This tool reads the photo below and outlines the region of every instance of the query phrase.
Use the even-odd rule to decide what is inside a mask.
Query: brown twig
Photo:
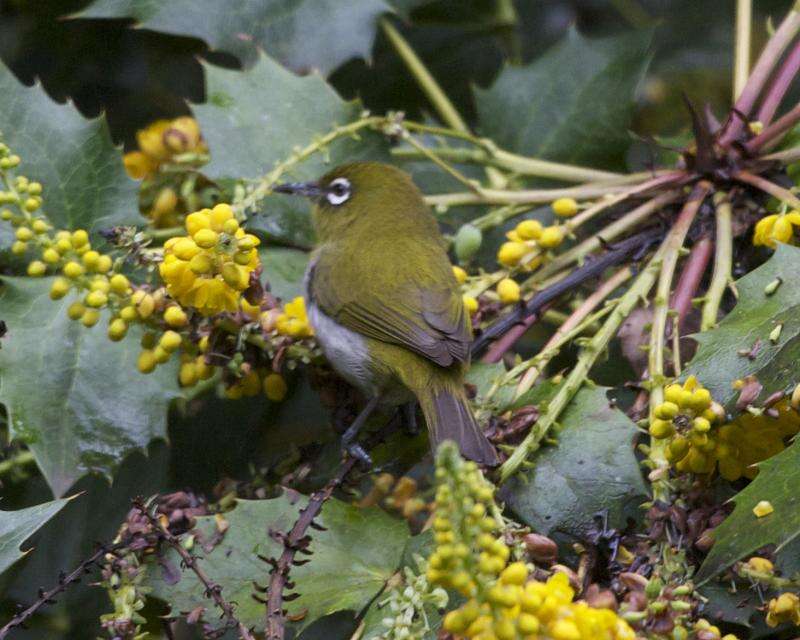
[[[307,548],[312,540],[306,533],[309,527],[316,526],[314,520],[319,514],[324,504],[331,496],[334,490],[341,485],[359,461],[355,457],[349,456],[343,460],[335,474],[324,487],[312,494],[306,506],[287,535],[272,531],[270,535],[281,540],[284,546],[282,553],[277,559],[273,558],[265,559],[271,566],[269,585],[267,589],[266,640],[284,640],[286,616],[283,607],[285,598],[284,589],[292,586],[288,576],[291,566],[296,563],[295,557],[298,552],[308,553]],[[365,445],[367,449],[372,448],[385,437],[392,427],[400,412],[398,410],[382,429],[374,433]]]
[[[101,545],[90,557],[82,561],[73,571],[68,574],[60,573],[57,586],[47,591],[40,588],[36,602],[24,610],[18,613],[0,629],[0,640],[5,639],[13,629],[22,626],[44,606],[55,603],[55,598],[65,591],[69,585],[79,582],[83,575],[91,572],[92,567],[98,563],[106,554],[114,551],[118,546],[107,546]]]
[[[226,618],[226,627],[238,629],[240,640],[256,640],[248,628],[235,616],[233,605],[222,597],[222,587],[211,579],[199,565],[195,556],[185,549],[178,538],[173,534],[153,515],[148,510],[142,499],[135,499],[134,505],[148,520],[162,539],[179,554],[184,565],[194,573],[205,588],[205,597],[212,599],[221,612],[221,617]]]

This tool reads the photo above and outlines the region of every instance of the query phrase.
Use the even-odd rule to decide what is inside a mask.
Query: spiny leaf
[[[553,532],[582,537],[596,526],[595,516],[602,515],[611,527],[624,526],[633,506],[648,493],[631,445],[637,427],[625,414],[610,405],[606,388],[590,387],[580,390],[561,417],[561,428],[555,435],[558,444],[540,450],[533,469],[507,483],[502,490],[503,498],[524,523],[545,534]]]
[[[714,531],[714,543],[709,554],[698,572],[697,579],[702,583],[716,575],[740,559],[769,544],[776,544],[778,551],[800,536],[800,495],[797,490],[800,479],[800,445],[796,442],[782,452],[759,464],[759,472],[755,479],[734,498],[735,510]],[[770,501],[774,509],[773,513],[759,518],[753,512],[753,508],[762,500]]]
[[[56,227],[69,229],[82,228],[97,230],[123,224],[141,224],[144,220],[138,211],[138,186],[125,174],[120,150],[113,145],[104,117],[91,120],[84,119],[71,104],[60,105],[49,98],[39,85],[28,87],[19,82],[9,69],[0,62],[0,136],[22,160],[18,173],[43,184],[43,211]],[[0,223],[7,228],[9,223]]]
[[[311,530],[310,557],[300,553],[298,558],[312,561],[291,568],[290,579],[296,584],[291,591],[300,597],[286,604],[290,614],[308,610],[302,620],[292,625],[299,631],[322,616],[345,610],[360,611],[372,600],[398,568],[408,534],[406,525],[377,508],[361,509],[337,500],[329,500],[316,520],[325,530]],[[229,525],[224,539],[211,550],[202,550],[202,565],[209,577],[222,586],[224,597],[238,603],[237,615],[243,623],[260,631],[264,629],[265,607],[252,598],[253,582],[264,584],[268,579],[269,567],[256,556],[277,557],[283,550],[282,544],[268,536],[268,531],[289,532],[306,501],[304,497],[294,501],[285,494],[275,499],[258,501],[240,500],[233,511],[224,515]],[[154,571],[150,572],[153,594],[169,603],[174,613],[191,611],[203,598],[202,586],[188,570],[182,569],[178,584],[169,585]],[[195,548],[211,538],[215,530],[214,517],[198,518],[198,529],[203,534],[195,543]],[[178,567],[180,558],[171,553],[167,560]],[[213,624],[217,617],[208,615],[205,620]]]
[[[66,309],[73,300],[71,296],[55,303],[49,297],[50,279],[5,278],[0,296],[2,315],[8,326],[8,333],[0,350],[0,401],[6,406],[11,437],[27,443],[55,495],[62,496],[79,477],[90,472],[102,473],[110,478],[113,470],[128,453],[145,447],[153,438],[166,438],[166,412],[170,400],[178,395],[175,364],[164,365],[148,377],[139,373],[136,366],[139,349],[135,330],[124,342],[114,343],[107,338],[103,321],[90,330],[67,318]]]
[[[21,551],[21,545],[69,502],[72,498],[65,498],[14,511],[6,511],[0,510],[0,574],[4,573],[15,562],[29,553],[31,549]]]
[[[141,28],[182,36],[192,36],[206,41],[212,49],[231,53],[247,63],[256,60],[258,48],[262,48],[279,61],[297,71],[316,69],[326,74],[350,58],[369,56],[375,35],[378,17],[392,8],[383,0],[246,0],[230,0],[223,2],[212,0],[172,0],[168,2],[154,2],[150,0],[97,0],[77,16],[83,18],[133,18]]]
[[[624,153],[631,141],[627,131],[634,108],[634,93],[649,63],[648,49],[651,38],[651,32],[639,32],[600,40],[584,38],[573,28],[563,41],[525,67],[507,66],[488,90],[475,89],[481,134],[492,137],[498,144],[520,153],[565,162],[612,168],[624,168]]]
[[[212,178],[232,177],[256,179],[271,170],[275,164],[290,157],[298,146],[304,147],[334,127],[356,119],[362,110],[358,102],[344,102],[320,76],[297,77],[263,54],[253,68],[243,72],[226,70],[205,64],[208,102],[193,107],[209,146],[212,160],[204,170]],[[264,212],[254,217],[249,226],[292,245],[307,247],[313,243],[307,204],[289,196],[272,196],[264,204]],[[377,135],[364,131],[359,141],[348,138],[335,141],[329,148],[293,168],[288,180],[311,180],[319,177],[337,164],[364,159],[386,159],[385,145]]]
[[[760,396],[762,400],[775,391],[792,389],[800,379],[797,372],[797,364],[800,359],[800,289],[796,285],[800,264],[800,249],[786,245],[780,245],[771,259],[736,282],[739,300],[734,309],[713,329],[695,336],[700,345],[685,374],[693,374],[710,390],[714,398],[729,410],[733,409],[739,394],[732,386],[733,381],[753,374],[764,387]],[[779,278],[783,282],[771,296],[764,289]],[[782,327],[777,340],[771,340],[770,335],[779,323]]]

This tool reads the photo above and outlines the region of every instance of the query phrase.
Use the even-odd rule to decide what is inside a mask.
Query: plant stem
[[[515,391],[515,399],[520,397],[532,387],[538,377],[544,370],[549,362],[558,352],[559,347],[563,340],[591,314],[603,301],[632,276],[632,271],[630,267],[624,267],[602,283],[598,287],[594,292],[581,303],[556,331],[541,350],[540,355],[551,352],[551,355],[542,357],[535,367],[529,368],[522,377]]]
[[[539,448],[541,441],[583,384],[589,372],[599,356],[614,336],[622,323],[650,290],[655,281],[663,249],[659,249],[615,307],[600,329],[582,350],[575,364],[544,412],[533,426],[531,430],[500,468],[500,482],[505,481],[518,470],[526,459]]]
[[[35,464],[35,458],[33,453],[28,450],[23,450],[4,460],[0,461],[0,477],[5,475],[16,469],[26,467]]]
[[[733,90],[733,101],[737,100],[741,95],[748,78],[750,65],[752,18],[752,0],[737,0],[736,11],[735,44]]]
[[[635,181],[647,176],[640,173],[629,176],[577,166],[570,165],[532,158],[516,154],[497,148],[490,150],[486,148],[491,146],[483,143],[479,149],[441,147],[427,150],[443,159],[458,163],[489,165],[523,175],[573,182],[605,181],[616,184],[621,184],[630,181]],[[392,150],[392,155],[397,158],[409,160],[418,159],[424,155],[418,151],[400,148]]]
[[[402,138],[408,143],[418,150],[421,154],[468,188],[474,193],[481,194],[482,190],[479,183],[466,177],[454,167],[420,143],[407,131],[404,130]]]
[[[800,199],[788,190],[762,177],[744,170],[741,170],[734,173],[732,177],[736,180],[754,187],[780,200],[789,206],[794,209],[800,209]]]
[[[394,49],[401,58],[417,82],[436,111],[445,123],[454,129],[466,132],[469,130],[461,116],[420,59],[405,39],[387,18],[382,18],[379,23]]]
[[[764,149],[768,149],[776,145],[782,136],[791,129],[800,119],[800,103],[792,109],[766,128],[758,135],[748,141],[745,145],[746,150],[751,154],[755,154]]]
[[[648,370],[652,385],[650,393],[650,407],[651,419],[655,407],[663,402],[663,381],[665,377],[664,358],[664,343],[669,307],[670,294],[675,271],[681,250],[690,227],[701,205],[711,188],[710,183],[702,182],[695,186],[662,245],[662,259],[656,292],[653,304],[653,315],[649,347]],[[666,441],[651,438],[648,457],[656,469],[669,467],[665,455]],[[652,481],[653,500],[665,500],[668,496],[668,488],[664,479],[660,478]]]
[[[157,229],[152,229],[146,232],[147,236],[154,241],[164,241],[176,236],[185,235],[187,230],[182,226],[178,226],[174,227]]]
[[[709,263],[713,250],[713,242],[708,236],[704,236],[695,243],[684,265],[674,291],[670,306],[674,314],[671,329],[673,334],[678,334],[678,339],[686,317],[691,308],[692,300],[695,296]]]
[[[800,160],[800,147],[792,147],[792,148],[762,156],[757,160],[767,162],[779,162],[787,164]]]
[[[797,42],[782,64],[758,111],[757,120],[766,126],[770,123],[790,86],[795,79],[800,68],[800,42]]]
[[[715,195],[716,219],[715,255],[713,274],[706,294],[701,317],[701,330],[706,331],[716,326],[720,304],[726,289],[731,279],[733,244],[732,221],[732,206],[725,193],[721,192]]]
[[[745,124],[743,120],[749,118],[756,101],[759,96],[773,69],[783,52],[794,38],[800,29],[800,2],[795,2],[792,8],[775,33],[767,43],[758,60],[750,76],[734,106],[734,111],[731,115],[720,138],[720,144],[724,146],[729,144],[739,137]]]

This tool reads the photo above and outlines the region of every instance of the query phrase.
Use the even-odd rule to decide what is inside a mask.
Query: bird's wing
[[[379,278],[374,274],[387,272],[386,264],[379,265],[372,262],[384,259],[386,254],[380,251],[370,251],[368,255],[344,255],[333,249],[323,249],[317,254],[309,275],[308,293],[323,312],[344,326],[365,336],[406,347],[444,367],[468,360],[472,335],[468,317],[448,260],[440,247],[415,245],[413,249],[415,258],[393,261],[388,278]],[[405,254],[396,244],[386,249],[394,256]]]

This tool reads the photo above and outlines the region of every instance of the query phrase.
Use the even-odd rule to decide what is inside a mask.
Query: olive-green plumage
[[[398,404],[417,397],[425,416],[434,448],[444,439],[457,440],[464,455],[485,464],[497,464],[496,452],[481,431],[469,409],[463,386],[463,375],[468,362],[472,336],[468,314],[465,309],[435,220],[425,205],[422,196],[407,174],[389,165],[364,162],[341,166],[322,177],[307,194],[315,198],[313,217],[319,241],[307,273],[307,306],[319,340],[334,367],[369,395],[378,395],[385,403]]]

